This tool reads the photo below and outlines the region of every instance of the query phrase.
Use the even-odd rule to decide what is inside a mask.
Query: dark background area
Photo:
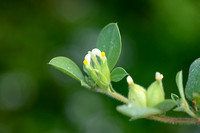
[[[190,64],[200,56],[200,1],[196,0],[134,0],[130,1],[114,0],[42,0],[0,0],[0,133],[143,133],[147,132],[158,133],[196,133],[200,132],[200,127],[193,125],[170,125],[144,119],[128,122],[129,118],[117,112],[115,108],[121,103],[104,95],[92,92],[80,86],[80,84],[66,75],[56,70],[47,64],[52,57],[59,56],[65,56],[71,58],[82,68],[82,62],[87,51],[95,48],[97,37],[101,29],[110,22],[117,22],[121,33],[123,45],[122,48],[122,53],[117,65],[125,68],[133,78],[135,82],[145,87],[154,81],[154,76],[157,71],[161,72],[164,76],[163,82],[165,90],[166,98],[170,98],[171,93],[179,94],[175,82],[175,75],[179,70],[183,70],[185,84]],[[128,87],[125,79],[118,83],[114,83],[114,88],[124,95],[127,95]],[[183,117],[188,117],[183,113],[179,113],[169,112],[167,115]]]

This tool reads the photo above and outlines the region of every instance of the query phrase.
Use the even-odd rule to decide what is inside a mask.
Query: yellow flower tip
[[[84,65],[88,65],[88,63],[85,59],[83,62]]]
[[[105,57],[105,52],[101,52],[102,57]]]

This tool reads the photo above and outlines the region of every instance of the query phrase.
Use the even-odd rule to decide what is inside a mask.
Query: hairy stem
[[[128,104],[128,99],[120,94],[116,92],[112,92],[109,87],[108,90],[106,94],[107,94],[112,97],[124,103]]]
[[[150,117],[146,119],[148,119],[162,122],[172,124],[195,124],[200,125],[200,121],[198,119],[190,118],[177,118],[162,116],[150,116]]]

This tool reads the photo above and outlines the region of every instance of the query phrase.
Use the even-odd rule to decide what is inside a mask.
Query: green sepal
[[[146,107],[147,105],[146,95],[146,91],[144,87],[141,86],[134,83],[134,84],[129,85],[129,90],[128,97],[129,103],[132,103],[140,107]]]
[[[164,92],[163,88],[162,81],[154,81],[149,87],[147,90],[147,105],[148,107],[152,107],[163,101],[164,101]]]

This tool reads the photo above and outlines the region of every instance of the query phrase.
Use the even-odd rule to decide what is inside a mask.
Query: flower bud
[[[101,70],[102,72],[109,81],[110,81],[110,71],[107,63],[107,59],[105,55],[105,52],[101,52]]]
[[[104,88],[104,89],[108,88],[108,87],[110,83],[110,71],[107,64],[107,59],[104,52],[102,52],[98,49],[96,48],[91,51],[90,50],[86,56],[85,55],[85,60],[83,62],[85,69],[85,70],[87,74],[90,78],[88,79],[92,79],[96,84],[98,88]]]
[[[135,84],[130,76],[128,76],[127,79],[127,81],[129,85],[129,90],[128,97],[129,103],[133,103],[138,106],[141,107],[146,107],[146,91],[142,86]]]
[[[156,81],[152,83],[149,87],[147,91],[147,105],[148,107],[152,107],[163,101],[164,101],[164,92],[162,82],[163,75],[158,72],[156,72],[156,77],[155,75]]]

